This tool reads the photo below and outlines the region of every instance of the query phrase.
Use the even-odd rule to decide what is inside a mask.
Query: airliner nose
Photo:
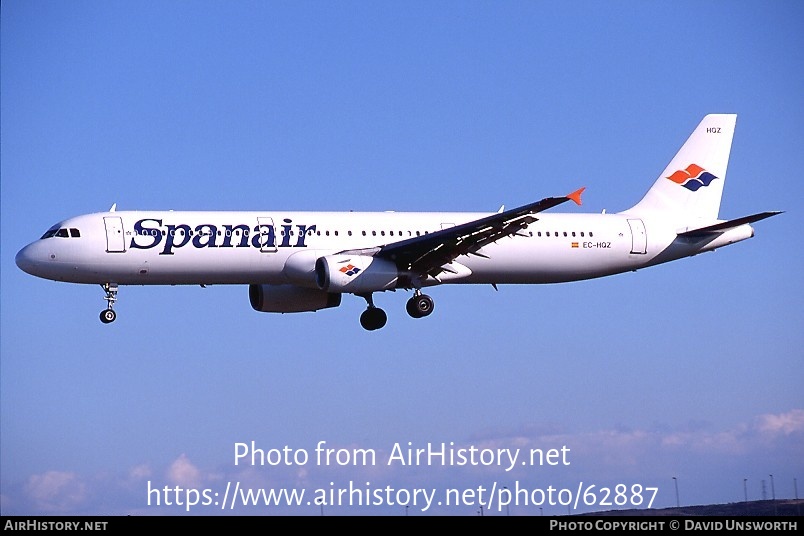
[[[31,275],[37,275],[35,272],[35,268],[37,264],[37,260],[34,254],[33,248],[34,249],[33,244],[29,244],[23,248],[16,254],[15,261],[16,265],[22,270]]]

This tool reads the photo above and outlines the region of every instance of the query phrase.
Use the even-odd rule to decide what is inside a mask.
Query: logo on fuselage
[[[701,167],[696,164],[691,164],[684,170],[679,170],[666,178],[694,192],[703,187],[709,186],[712,181],[718,178]]]
[[[262,224],[251,226],[244,224],[227,224],[219,225],[206,223],[194,226],[182,223],[176,224],[163,224],[163,219],[145,218],[135,222],[133,235],[130,244],[131,249],[150,249],[162,245],[161,255],[173,255],[177,249],[187,246],[198,248],[238,248],[251,247],[261,249],[307,247],[305,240],[307,234],[316,232],[316,225],[295,224],[295,229],[291,219],[282,219],[283,223],[278,231],[274,225]],[[280,240],[276,241],[278,233]]]

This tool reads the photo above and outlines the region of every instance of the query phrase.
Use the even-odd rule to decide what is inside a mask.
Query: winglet
[[[109,210],[109,212],[115,212],[116,210],[116,203],[114,203]]]
[[[580,206],[582,204],[581,200],[581,196],[582,192],[586,189],[583,187],[565,196],[569,199],[573,201],[578,205]]]

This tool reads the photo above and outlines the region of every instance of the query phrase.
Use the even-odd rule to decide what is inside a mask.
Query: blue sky
[[[228,481],[252,488],[323,489],[356,485],[400,489],[552,488],[657,486],[654,508],[675,505],[674,476],[683,505],[732,502],[748,498],[771,497],[793,497],[793,479],[804,479],[804,384],[801,246],[804,152],[804,9],[800,2],[342,2],[29,2],[2,2],[1,224],[0,499],[3,514],[183,514],[186,508],[148,506],[147,484],[223,492]],[[755,239],[709,254],[611,278],[563,285],[435,288],[436,311],[424,321],[408,318],[400,292],[374,297],[390,316],[386,328],[369,334],[357,324],[364,300],[347,296],[339,309],[296,315],[259,314],[250,309],[246,287],[123,287],[114,324],[102,325],[96,317],[105,304],[99,287],[56,283],[27,276],[13,265],[15,252],[62,218],[109,209],[242,210],[373,210],[492,211],[587,187],[581,212],[622,211],[637,202],[706,113],[739,114],[720,217],[733,218],[770,209],[786,214],[758,223]],[[395,443],[488,448],[570,448],[569,465],[540,467],[386,466]],[[266,450],[288,446],[312,456],[305,465],[261,467],[234,465],[235,443],[252,442]],[[374,449],[377,465],[322,466],[312,457],[320,440],[335,449]],[[231,513],[318,515],[318,505],[239,508]],[[327,514],[402,514],[402,505],[357,507],[326,505]],[[409,509],[416,514],[476,515],[475,504]],[[516,504],[510,514],[539,514],[539,506]],[[543,504],[544,514],[566,515],[567,506]],[[217,508],[196,506],[190,514],[218,514]],[[579,512],[611,508],[580,505]]]

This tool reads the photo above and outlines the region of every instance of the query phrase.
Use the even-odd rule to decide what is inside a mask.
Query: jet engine
[[[321,290],[331,292],[360,294],[397,288],[400,278],[400,273],[395,263],[387,260],[364,255],[352,255],[339,254],[325,256],[318,258],[315,265],[316,283]]]
[[[339,306],[341,302],[341,294],[327,292],[322,290],[306,288],[286,284],[278,285],[262,284],[264,285],[250,284],[249,289],[249,297],[252,308],[257,311],[285,313],[314,311]]]

